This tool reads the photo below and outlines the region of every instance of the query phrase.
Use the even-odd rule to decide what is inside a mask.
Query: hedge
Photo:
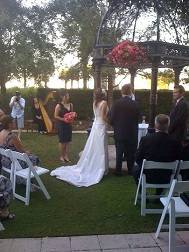
[[[78,120],[91,120],[93,116],[92,108],[93,94],[93,90],[71,89],[69,92],[71,100],[74,106],[74,111],[76,111],[78,115]],[[22,94],[22,97],[26,99],[26,103],[25,116],[26,119],[32,119],[31,101],[31,97],[36,96],[44,100],[47,94],[51,91],[58,91],[54,98],[58,99],[58,94],[64,90],[62,89],[48,89],[42,88],[38,89],[32,88],[27,88],[19,90]],[[169,114],[171,109],[172,103],[172,91],[166,90],[158,90],[157,107],[157,114],[162,113]],[[141,116],[144,115],[148,118],[149,110],[149,102],[150,90],[136,90],[135,95],[140,108]],[[15,88],[7,89],[7,95],[0,95],[0,106],[6,113],[10,114],[10,109],[8,105],[11,97],[14,95],[15,91],[20,89]],[[120,90],[115,90],[113,94],[113,100],[119,99],[120,95]],[[186,92],[186,99],[189,99],[189,92]]]

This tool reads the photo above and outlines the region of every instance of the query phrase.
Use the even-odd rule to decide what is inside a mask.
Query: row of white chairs
[[[182,180],[182,177],[180,172],[184,170],[188,170],[189,172],[189,161],[179,161],[177,160],[173,162],[160,162],[148,161],[144,159],[143,162],[138,185],[135,197],[135,201],[134,204],[136,205],[139,198],[139,193],[141,189],[140,201],[141,199],[141,215],[144,216],[148,214],[162,213],[162,209],[157,209],[148,208],[146,207],[146,203],[147,199],[159,199],[163,196],[161,195],[152,195],[154,194],[147,195],[147,189],[151,189],[151,188],[155,189],[160,188],[169,190],[171,186],[172,180],[173,182],[174,177],[176,177],[180,180]],[[171,174],[170,180],[169,183],[165,184],[160,184],[150,183],[150,181],[147,181],[146,178],[145,171],[150,170],[170,170]]]
[[[189,207],[183,200],[180,196],[182,192],[183,193],[189,192],[189,181],[182,181],[182,177],[180,172],[184,170],[189,170],[189,161],[162,162],[156,162],[143,160],[143,163],[138,186],[135,199],[135,206],[139,195],[140,186],[141,188],[141,215],[145,215],[148,213],[162,213],[155,236],[158,239],[161,229],[169,229],[169,252],[176,252],[175,234],[176,236],[176,228],[189,228],[189,224],[176,224],[176,218],[183,217],[189,217]],[[144,171],[149,169],[167,169],[172,171],[172,175],[170,179],[170,183],[166,184],[153,184],[146,181],[146,176],[144,173]],[[163,209],[146,209],[146,199],[148,198],[159,198],[163,206]],[[155,195],[151,195],[147,198],[146,191],[147,188],[164,188],[168,190],[168,195],[165,197]],[[169,214],[169,225],[163,225],[165,218],[166,214]]]
[[[40,177],[40,176],[49,172],[49,170],[48,169],[37,166],[33,166],[33,165],[28,156],[26,153],[21,153],[7,149],[0,148],[0,155],[5,156],[10,159],[11,163],[11,169],[5,168],[7,167],[2,166],[2,171],[6,172],[8,174],[12,184],[13,188],[13,197],[22,201],[26,204],[24,205],[29,205],[30,199],[31,185],[41,190],[47,199],[50,199],[50,196],[47,190]],[[16,187],[17,183],[16,182],[18,177],[23,179],[24,180],[26,185],[25,188],[25,196],[19,195],[16,191]],[[23,161],[27,164],[27,168],[23,169],[19,162],[19,159]],[[33,184],[31,181],[32,179],[36,179],[37,184]]]

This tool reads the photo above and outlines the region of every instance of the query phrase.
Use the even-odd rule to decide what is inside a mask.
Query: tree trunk
[[[67,80],[65,80],[65,89],[67,89]]]
[[[25,68],[23,73],[24,83],[24,88],[26,88],[27,84],[27,79],[26,70]]]
[[[71,80],[71,89],[73,89],[73,80]]]
[[[83,89],[87,89],[87,85],[88,75],[88,67],[87,69],[88,60],[83,60],[82,63],[82,68],[83,82]]]
[[[1,94],[6,94],[6,85],[5,84],[6,82],[4,77],[1,77],[0,80],[0,82]]]

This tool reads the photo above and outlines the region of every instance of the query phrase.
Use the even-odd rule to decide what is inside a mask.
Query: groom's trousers
[[[137,147],[137,143],[134,142],[130,140],[125,140],[119,141],[121,140],[115,140],[116,154],[116,172],[121,174],[122,168],[123,155],[126,158],[128,170],[128,173],[132,174],[134,164],[135,160],[135,155]]]

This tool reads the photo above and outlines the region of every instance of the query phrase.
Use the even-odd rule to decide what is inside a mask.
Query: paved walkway
[[[50,237],[40,238],[8,239],[0,239],[0,252],[168,252],[168,233],[164,232],[166,233],[161,233],[160,238],[157,240],[155,239],[154,234],[132,234],[110,235],[79,236],[73,237]],[[189,231],[182,232],[177,232],[176,241],[177,247],[176,251],[181,252],[189,252]]]

